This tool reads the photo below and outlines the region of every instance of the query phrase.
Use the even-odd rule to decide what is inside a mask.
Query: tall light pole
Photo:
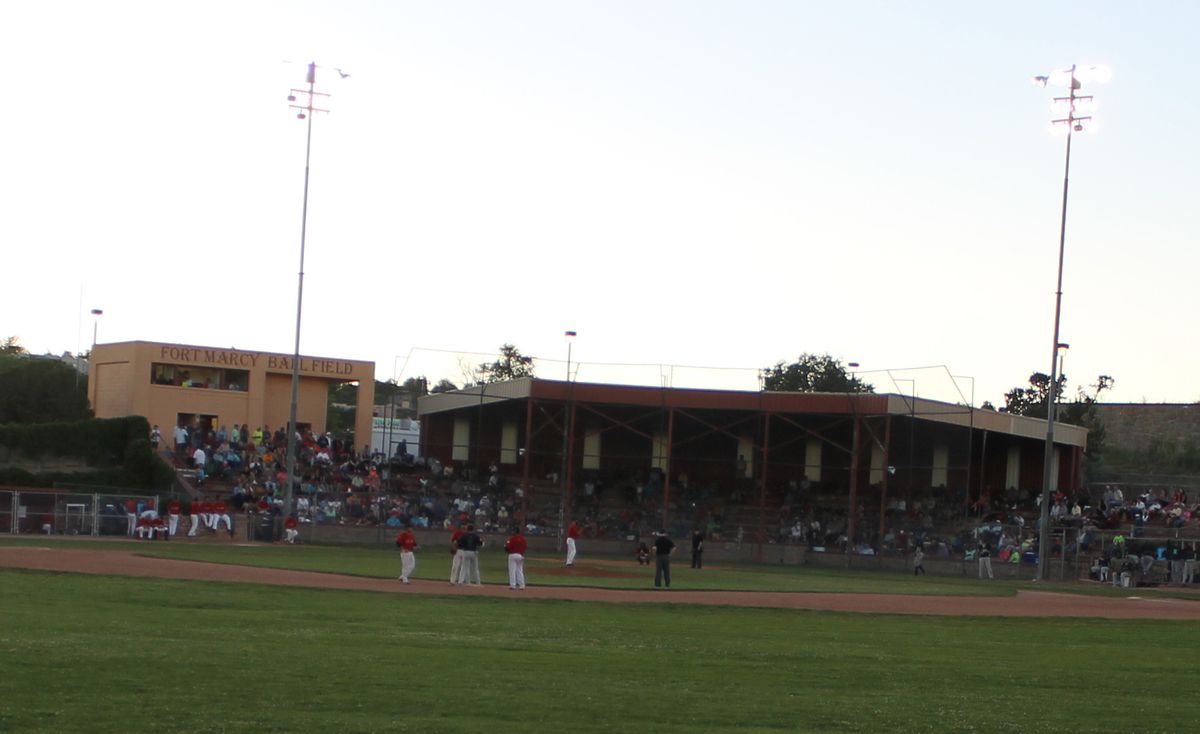
[[[99,317],[103,315],[103,310],[95,308],[90,310],[90,312],[93,317],[93,337],[92,348],[93,352],[97,343],[98,327],[98,323]]]
[[[290,515],[293,507],[297,442],[296,442],[300,361],[300,344],[308,200],[309,189],[313,112],[329,112],[313,105],[318,98],[327,98],[328,94],[315,92],[315,75],[317,66],[314,61],[308,65],[307,89],[292,89],[288,97],[289,107],[298,111],[296,118],[307,121],[306,149],[302,214],[294,352],[292,362],[292,367],[286,465],[286,485],[284,497],[284,515]],[[302,104],[298,104],[298,98],[302,94],[307,100]]]
[[[1088,113],[1094,109],[1094,97],[1078,94],[1084,81],[1105,82],[1112,76],[1106,67],[1081,67],[1073,65],[1067,69],[1054,72],[1048,75],[1033,77],[1033,84],[1044,88],[1047,84],[1066,86],[1069,91],[1067,97],[1054,97],[1052,109],[1061,116],[1051,121],[1052,129],[1066,129],[1066,147],[1061,211],[1058,262],[1050,377],[1047,399],[1047,423],[1042,486],[1042,501],[1039,516],[1039,536],[1037,578],[1043,580],[1047,578],[1050,537],[1049,526],[1052,476],[1054,468],[1054,430],[1056,418],[1056,394],[1057,389],[1063,274],[1071,147],[1073,133],[1083,131],[1092,118]]]

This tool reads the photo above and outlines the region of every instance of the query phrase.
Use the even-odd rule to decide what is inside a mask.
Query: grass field
[[[450,598],[0,570],[0,731],[27,732],[536,732],[949,732],[1195,731],[1195,702],[1184,697],[1200,647],[1193,623],[975,618],[933,618],[662,605],[626,606],[526,599]]]
[[[673,586],[678,589],[804,592],[828,592],[971,596],[1008,596],[1023,588],[1107,596],[1127,596],[1131,592],[1104,584],[1011,581],[982,581],[969,577],[932,576],[914,577],[906,573],[879,571],[819,569],[793,566],[740,564],[717,564],[696,572],[689,568],[686,555],[673,562]],[[107,541],[98,546],[95,541],[21,536],[0,539],[0,544],[45,545],[51,541],[55,547],[123,549],[155,557],[357,575],[381,578],[395,578],[399,571],[398,552],[385,547],[333,546],[236,545]],[[626,589],[651,589],[654,569],[629,563],[628,559],[582,556],[574,574],[546,573],[561,570],[561,557],[533,555],[527,562],[527,574],[532,585],[579,586]],[[415,578],[437,580],[448,579],[450,555],[439,548],[420,551]],[[486,550],[480,556],[484,583],[507,584],[504,553]],[[1137,589],[1137,595],[1200,600],[1200,590]],[[632,574],[632,578],[588,575],[591,569]]]

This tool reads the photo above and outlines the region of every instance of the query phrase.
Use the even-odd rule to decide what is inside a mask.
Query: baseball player
[[[397,546],[401,551],[401,575],[398,577],[401,582],[407,584],[411,582],[409,578],[415,569],[416,564],[415,555],[415,551],[420,548],[411,530],[407,528],[399,533],[395,541]]]
[[[298,519],[293,515],[289,515],[285,520],[284,524],[285,528],[285,543],[294,544],[299,535],[298,530]]]
[[[573,566],[577,551],[576,541],[581,536],[582,532],[578,523],[573,520],[567,530],[566,548],[567,546],[566,566]]]
[[[509,586],[510,590],[522,590],[526,587],[524,571],[524,556],[527,550],[527,542],[521,533],[521,529],[519,525],[514,527],[513,534],[506,540],[505,549],[507,553],[508,564]]]
[[[458,539],[457,544],[462,553],[462,562],[457,583],[465,585],[482,585],[478,561],[478,550],[484,543],[482,539],[475,531],[474,524],[468,524],[465,533]]]
[[[132,499],[128,499],[125,503],[127,521],[128,525],[127,532],[127,536],[132,537],[135,535],[135,531],[138,525],[138,503]]]
[[[452,562],[450,574],[450,585],[457,585],[461,571],[463,558],[462,552],[458,545],[458,541],[465,534],[465,530],[459,525],[450,536],[450,551],[452,555]]]
[[[201,523],[207,528],[207,522],[205,516],[207,513],[207,508],[204,502],[200,501],[196,501],[191,504],[190,510],[191,524],[187,537],[196,537]]]
[[[172,499],[168,504],[168,529],[170,537],[174,537],[177,533],[181,510],[181,504],[178,500]]]
[[[231,537],[233,533],[231,518],[227,511],[227,507],[224,501],[220,500],[210,505],[211,529],[218,532],[220,524],[224,522]]]

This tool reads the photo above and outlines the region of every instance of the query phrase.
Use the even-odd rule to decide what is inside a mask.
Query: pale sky
[[[379,378],[420,374],[462,382],[456,352],[477,363],[506,341],[541,359],[543,377],[562,377],[570,328],[580,379],[754,389],[754,369],[814,351],[856,362],[880,390],[912,391],[872,370],[946,364],[913,374],[919,396],[954,400],[947,373],[974,377],[977,404],[1049,368],[1065,139],[1047,133],[1053,90],[1031,87],[1028,78],[1076,63],[1111,65],[1112,82],[1083,89],[1097,96],[1099,132],[1074,138],[1061,340],[1071,344],[1064,367],[1072,385],[1114,375],[1113,401],[1200,401],[1197,193],[1197,4],[1190,2],[505,2],[8,2],[0,9],[0,64],[3,70],[0,336],[15,335],[33,352],[87,349],[96,307],[100,342],[142,339],[290,353],[293,343],[306,130],[285,101],[313,59],[332,114],[316,117],[313,133],[302,352],[376,361]]]

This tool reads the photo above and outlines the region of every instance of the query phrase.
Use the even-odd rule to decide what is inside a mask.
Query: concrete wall
[[[1143,451],[1153,443],[1173,444],[1180,449],[1190,443],[1200,445],[1200,403],[1185,404],[1101,404],[1096,406],[1097,414],[1105,426],[1108,446],[1125,451]]]

